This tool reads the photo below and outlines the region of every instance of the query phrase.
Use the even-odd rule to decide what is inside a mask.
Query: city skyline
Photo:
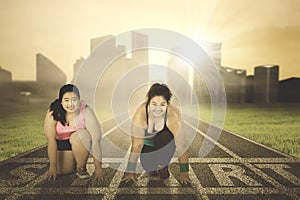
[[[117,35],[121,33],[141,28],[159,28],[172,30],[185,35],[196,41],[205,40],[205,41],[222,43],[222,66],[247,70],[247,75],[253,74],[254,67],[261,65],[280,65],[279,79],[282,80],[291,77],[300,77],[300,59],[297,54],[300,50],[300,26],[299,17],[300,1],[290,0],[284,2],[267,0],[261,1],[192,1],[171,1],[173,3],[156,1],[144,1],[142,7],[140,1],[131,1],[127,3],[120,1],[62,1],[45,1],[29,0],[25,2],[14,0],[0,0],[1,15],[0,22],[2,29],[0,36],[0,65],[3,69],[12,72],[13,80],[35,80],[35,55],[40,52],[48,57],[68,75],[68,82],[72,77],[73,65],[81,56],[85,58],[89,55],[89,39],[110,34]]]

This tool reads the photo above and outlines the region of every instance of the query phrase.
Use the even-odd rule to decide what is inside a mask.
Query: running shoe
[[[84,179],[91,177],[90,176],[88,172],[87,173],[86,169],[80,168],[76,170],[76,174],[79,178]]]
[[[162,179],[170,178],[169,177],[170,175],[168,170],[168,166],[164,166],[166,167],[161,168],[160,167],[157,171],[158,176]]]

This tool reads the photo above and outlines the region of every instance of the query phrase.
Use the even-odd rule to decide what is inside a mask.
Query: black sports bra
[[[164,121],[164,126],[162,130],[158,131],[157,132],[153,126],[153,130],[150,134],[148,131],[148,123],[149,125],[148,119],[149,115],[148,114],[148,105],[146,105],[146,113],[147,127],[145,131],[145,136],[153,136],[160,132],[165,131],[163,130],[168,129],[166,125],[167,117],[167,112],[166,110]]]

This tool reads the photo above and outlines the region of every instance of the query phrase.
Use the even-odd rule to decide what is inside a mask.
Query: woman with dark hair
[[[100,143],[102,134],[100,125],[94,113],[91,108],[87,106],[84,102],[80,100],[80,94],[78,88],[74,85],[68,84],[61,87],[59,93],[59,98],[52,102],[46,114],[44,125],[45,135],[48,141],[48,154],[50,165],[47,175],[48,180],[56,179],[57,174],[65,174],[72,173],[76,167],[76,175],[82,178],[86,178],[90,177],[88,172],[86,170],[86,165],[89,155],[89,150],[91,149],[93,153],[93,157],[95,168],[94,176],[95,180],[103,180],[103,173],[101,163],[101,148]]]
[[[170,103],[170,101],[172,94],[169,88],[164,84],[154,83],[149,90],[147,94],[147,100],[138,107],[133,117],[132,122],[131,131],[132,145],[125,176],[122,181],[137,180],[135,170],[138,159],[140,157],[141,164],[145,171],[149,172],[153,175],[157,175],[161,178],[164,179],[169,177],[168,165],[176,149],[179,157],[180,173],[179,181],[183,184],[190,182],[189,175],[188,176],[189,166],[188,157],[185,148],[185,138],[182,130],[182,124],[181,113],[179,109]]]

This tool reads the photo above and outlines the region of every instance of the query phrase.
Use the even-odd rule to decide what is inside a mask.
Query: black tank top
[[[155,136],[160,133],[166,135],[171,135],[169,136],[173,137],[173,135],[172,133],[168,128],[166,124],[167,122],[167,112],[166,110],[164,121],[164,125],[163,129],[159,131],[155,131],[155,130],[150,133],[148,131],[148,107],[146,104],[146,115],[147,123],[147,127],[145,131],[145,134],[146,138],[144,138],[144,145],[155,147],[156,146],[155,143],[156,143],[155,140]]]

